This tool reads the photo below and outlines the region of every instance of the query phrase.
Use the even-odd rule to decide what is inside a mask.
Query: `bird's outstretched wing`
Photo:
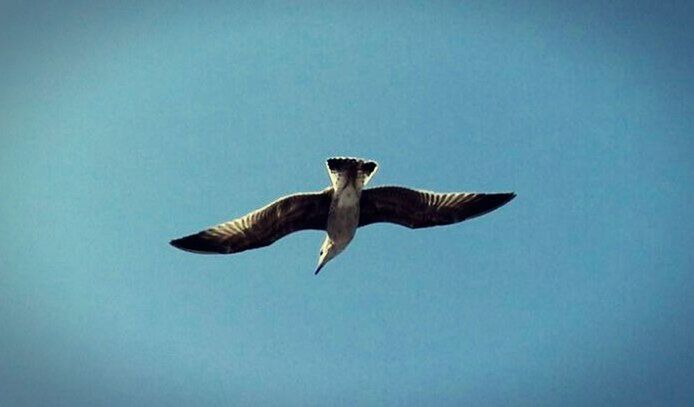
[[[394,186],[367,189],[363,190],[360,204],[360,218],[359,227],[379,222],[387,222],[399,224],[411,228],[419,228],[450,224],[459,222],[485,214],[505,204],[515,197],[515,193],[476,193],[472,192],[448,193],[439,193],[416,190]]]
[[[296,231],[310,229],[325,230],[332,194],[332,189],[327,189],[321,192],[297,194],[283,197],[264,207],[239,218],[210,228],[201,232],[178,239],[172,240],[170,244],[180,249],[197,253],[214,253],[229,254],[267,246],[286,235]]]

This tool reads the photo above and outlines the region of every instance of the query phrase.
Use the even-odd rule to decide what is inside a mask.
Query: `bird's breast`
[[[336,202],[336,207],[351,210],[355,208],[358,212],[359,206],[360,195],[356,188],[349,186],[340,191],[337,191],[334,198]]]
[[[348,187],[335,193],[328,219],[327,232],[336,243],[348,243],[353,237],[356,231],[359,220],[359,193],[354,187]]]

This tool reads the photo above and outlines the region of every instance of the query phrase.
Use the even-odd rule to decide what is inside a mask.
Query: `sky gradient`
[[[694,201],[694,9],[691,2],[361,2],[117,2],[7,2],[0,6],[0,262],[0,405],[345,405],[684,405],[694,403],[694,217],[691,206]],[[396,184],[439,191],[515,191],[519,197],[494,213],[457,225],[415,231],[383,223],[360,229],[350,247],[314,277],[322,233],[296,233],[267,248],[231,256],[200,256],[173,249],[167,241],[244,214],[288,193],[323,189],[329,182],[323,160],[334,155],[366,157],[381,163],[372,185]]]

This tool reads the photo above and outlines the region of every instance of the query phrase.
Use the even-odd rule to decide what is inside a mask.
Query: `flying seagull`
[[[321,247],[316,274],[332,259],[344,250],[354,237],[358,227],[380,222],[389,222],[412,228],[422,228],[456,223],[488,213],[504,205],[515,197],[515,193],[487,193],[465,192],[439,193],[396,186],[387,186],[364,189],[377,170],[378,164],[374,161],[344,157],[328,158],[327,167],[332,186],[318,192],[302,193],[282,197],[266,206],[244,216],[179,239],[172,240],[170,244],[182,250],[205,254],[230,254],[267,246],[290,233],[302,230],[319,230],[328,232]]]

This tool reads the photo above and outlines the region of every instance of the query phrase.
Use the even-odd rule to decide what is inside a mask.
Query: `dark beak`
[[[324,266],[326,264],[322,264],[320,265],[319,265],[314,274],[315,275],[317,275]]]

